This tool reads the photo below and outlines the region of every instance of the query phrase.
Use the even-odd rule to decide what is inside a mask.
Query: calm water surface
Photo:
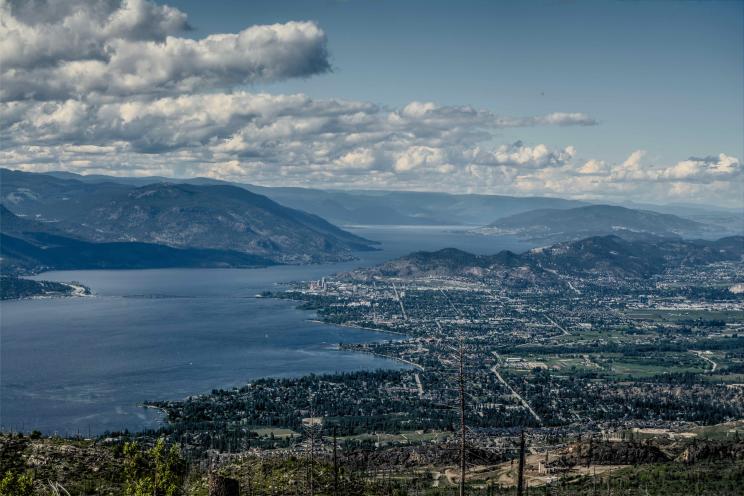
[[[479,253],[494,253],[504,248],[520,251],[531,247],[514,239],[463,235],[461,231],[448,228],[372,227],[354,227],[354,233],[382,242],[380,251],[359,254],[360,260],[338,264],[275,267],[264,269],[191,269],[49,272],[36,277],[49,280],[83,282],[95,292],[93,297],[36,299],[0,303],[0,423],[3,429],[87,434],[127,428],[133,430],[157,426],[161,419],[157,412],[137,406],[146,400],[182,398],[220,388],[238,386],[258,377],[402,367],[396,362],[335,349],[338,344],[390,339],[390,335],[312,323],[313,313],[297,310],[294,302],[255,298],[261,291],[281,288],[281,283],[313,279],[361,266],[367,266],[420,249],[433,250],[452,246]]]

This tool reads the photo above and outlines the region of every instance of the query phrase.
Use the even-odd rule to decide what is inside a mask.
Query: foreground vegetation
[[[94,440],[50,438],[0,434],[0,496],[58,495],[208,496],[211,480],[233,480],[240,488],[240,494],[257,495],[312,494],[319,495],[423,495],[440,496],[457,494],[457,456],[452,444],[416,443],[404,446],[368,447],[361,449],[308,449],[308,435],[298,442],[299,450],[254,450],[231,455],[210,451],[194,457],[182,451],[180,446],[166,443],[165,438],[136,440],[126,436]],[[677,442],[662,436],[633,442],[576,442],[553,448],[549,453],[549,475],[534,465],[535,455],[528,455],[525,466],[526,486],[530,493],[561,495],[621,494],[626,495],[744,495],[744,443],[735,436],[723,442],[700,437]],[[479,465],[470,466],[466,474],[466,495],[516,495],[515,482],[517,463],[513,458],[489,457],[485,452],[471,452],[468,456],[482,460]]]

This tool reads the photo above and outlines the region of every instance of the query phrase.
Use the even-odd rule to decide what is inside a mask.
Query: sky
[[[52,0],[0,1],[0,165],[30,171],[66,170],[86,174],[197,176],[266,185],[289,185],[324,188],[400,189],[561,197],[661,203],[679,202],[744,206],[744,1],[465,1],[461,2],[364,0],[242,1]]]

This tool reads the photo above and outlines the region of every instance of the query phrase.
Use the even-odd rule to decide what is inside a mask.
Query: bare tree
[[[315,465],[314,461],[316,446],[316,440],[322,428],[322,421],[315,417],[314,407],[313,403],[314,399],[311,394],[309,399],[310,405],[309,414],[309,418],[303,420],[303,428],[305,432],[306,439],[307,459],[308,461],[307,470],[308,492],[309,496],[314,496],[314,465]]]
[[[333,428],[333,460],[334,482],[334,496],[338,496],[339,482],[339,474],[337,452],[337,444],[336,425]]]
[[[460,429],[460,474],[459,495],[464,496],[465,492],[465,405],[465,392],[464,369],[464,347],[462,334],[460,335],[459,342],[458,356],[459,358],[459,374],[458,378],[459,386]]]
[[[524,481],[525,459],[525,439],[524,430],[522,430],[520,437],[520,450],[518,470],[517,491],[517,496],[522,496],[524,491]]]

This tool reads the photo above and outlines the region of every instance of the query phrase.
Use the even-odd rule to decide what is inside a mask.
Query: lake
[[[46,272],[35,278],[60,281],[81,281],[95,292],[91,297],[34,299],[0,302],[0,423],[2,429],[85,435],[125,429],[134,430],[158,426],[162,419],[157,411],[139,406],[145,400],[178,399],[220,388],[236,387],[259,377],[403,367],[400,363],[364,354],[339,351],[336,344],[392,339],[390,335],[311,322],[313,313],[296,309],[295,302],[254,297],[262,291],[281,288],[282,283],[313,279],[362,266],[369,266],[413,251],[455,247],[478,253],[494,253],[502,249],[522,251],[532,246],[513,238],[465,235],[459,227],[357,226],[348,230],[381,243],[379,251],[360,253],[358,260],[334,264],[272,267],[263,269],[190,269]]]

